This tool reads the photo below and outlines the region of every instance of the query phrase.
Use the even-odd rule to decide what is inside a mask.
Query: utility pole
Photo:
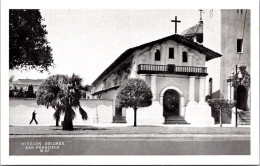
[[[235,110],[236,117],[235,115],[236,119],[236,127],[238,127],[238,123],[237,120],[238,122],[237,109],[237,102],[236,105],[236,112]],[[235,69],[236,73],[235,77],[236,81],[235,79],[236,82],[238,78],[237,69],[237,64],[236,67],[236,71]],[[236,86],[236,103],[237,101],[237,97],[238,99],[237,92],[237,83],[235,84]]]

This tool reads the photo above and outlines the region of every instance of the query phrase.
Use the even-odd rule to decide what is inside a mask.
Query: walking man
[[[33,119],[36,123],[37,125],[38,123],[36,119],[36,114],[34,109],[34,112],[32,114],[32,120],[30,121],[30,125],[33,121]]]

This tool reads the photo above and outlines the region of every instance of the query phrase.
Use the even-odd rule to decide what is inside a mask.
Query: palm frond
[[[82,78],[80,76],[73,73],[71,77],[70,76],[70,81],[72,84],[72,85],[74,88],[77,87],[81,86],[82,80]]]
[[[56,109],[55,113],[53,115],[54,119],[59,120],[60,120],[61,112],[62,112],[61,109]]]
[[[88,119],[88,115],[87,114],[82,108],[83,107],[79,107],[79,111],[81,115],[83,120],[87,120]]]

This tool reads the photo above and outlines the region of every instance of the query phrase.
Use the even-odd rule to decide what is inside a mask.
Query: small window
[[[184,62],[188,62],[187,52],[184,51],[182,54],[182,61]]]
[[[241,14],[243,14],[243,9],[240,9]]]
[[[169,59],[174,59],[174,48],[169,48]]]
[[[155,55],[155,61],[160,61],[160,55],[161,57],[160,53],[160,50],[156,50]]]
[[[243,51],[243,39],[237,39],[237,51],[238,53],[242,53]]]

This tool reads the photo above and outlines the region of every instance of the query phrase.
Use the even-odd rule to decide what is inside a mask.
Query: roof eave
[[[123,61],[129,57],[129,53],[131,55],[135,50],[140,49],[146,47],[155,43],[162,42],[166,40],[170,40],[171,39],[177,42],[179,42],[199,52],[206,54],[206,61],[213,60],[211,59],[217,58],[222,56],[222,55],[207,48],[202,45],[199,45],[199,44],[192,41],[183,36],[176,34],[169,36],[150,42],[134,47],[127,50],[118,57],[109,67],[104,70],[92,84],[94,86],[107,74],[117,66]]]

